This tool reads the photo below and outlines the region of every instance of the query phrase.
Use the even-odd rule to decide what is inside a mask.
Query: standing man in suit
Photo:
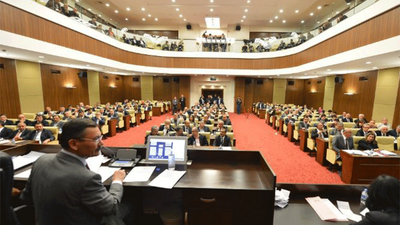
[[[176,97],[175,96],[172,102],[173,108],[173,112],[171,113],[175,114],[177,112],[178,108],[178,101]]]
[[[181,108],[181,110],[184,110],[186,106],[186,99],[182,93],[180,100]]]
[[[28,136],[30,133],[31,132],[26,129],[26,124],[22,122],[21,122],[17,125],[18,127],[18,129],[14,131],[9,135],[7,139],[14,139],[14,141],[22,140],[24,136]]]
[[[55,140],[55,139],[51,131],[43,129],[43,124],[39,123],[36,123],[35,126],[35,131],[31,132],[29,136],[26,136],[22,138],[25,140],[30,140],[39,141],[39,143],[46,144],[47,144],[51,141]]]
[[[14,125],[13,121],[7,119],[7,116],[5,114],[1,114],[3,115],[0,115],[0,122],[3,122],[4,125]]]
[[[204,135],[199,134],[198,129],[195,127],[193,127],[192,130],[192,135],[188,140],[188,145],[203,146],[207,146],[209,145],[207,139]]]
[[[400,125],[399,125],[396,127],[397,128],[389,131],[389,134],[394,137],[397,138],[400,136]],[[398,143],[398,145],[399,147],[400,143]]]
[[[199,103],[200,105],[204,105],[206,102],[205,97],[204,99],[204,95],[200,95],[202,96],[199,98]]]
[[[223,99],[219,96],[218,95],[217,102],[218,106],[221,106],[219,105],[224,104]]]
[[[240,115],[241,109],[242,100],[241,99],[239,95],[236,102],[237,106],[237,114]]]
[[[216,146],[221,146],[219,147],[226,146],[231,146],[231,141],[229,136],[226,136],[226,129],[221,129],[220,133],[221,134],[217,136],[215,140],[213,145]]]
[[[123,211],[125,207],[121,202],[123,191],[122,181],[125,179],[125,170],[119,170],[114,173],[109,191],[103,186],[100,175],[88,169],[86,159],[90,157],[99,155],[100,150],[103,144],[101,140],[101,134],[95,123],[86,119],[76,119],[68,122],[64,126],[64,132],[60,140],[62,148],[60,152],[56,154],[48,154],[41,157],[35,162],[25,188],[20,197],[25,204],[34,205],[35,213],[36,223],[42,225],[62,223],[67,224],[123,224],[121,218],[125,215]]]
[[[5,139],[9,137],[12,132],[12,130],[8,128],[4,127],[4,122],[2,121],[0,121],[0,139],[3,138]]]

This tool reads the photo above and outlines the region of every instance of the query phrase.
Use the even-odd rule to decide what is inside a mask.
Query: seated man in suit
[[[60,107],[58,112],[56,112],[56,114],[61,115],[63,115],[65,112],[65,108],[66,107],[62,106]]]
[[[61,121],[60,117],[58,116],[60,115],[54,115],[53,117],[53,121],[50,126],[54,127],[58,127],[59,129],[59,133],[62,133],[62,127],[64,126],[65,122]]]
[[[397,128],[389,131],[389,134],[394,137],[397,138],[400,136],[400,125],[399,125],[396,127]],[[399,147],[400,143],[398,143],[398,145]]]
[[[69,121],[73,119],[73,118],[70,111],[66,111],[64,114],[64,119],[63,117],[64,120]]]
[[[173,127],[171,125],[171,121],[168,119],[166,119],[163,126],[162,124],[159,128],[160,131],[163,131],[164,135],[164,136],[168,136],[168,133],[171,132],[175,131]]]
[[[307,116],[302,119],[304,120],[300,122],[298,126],[299,126],[298,129],[300,130],[302,129],[307,131],[310,126],[311,126],[309,122],[309,116],[308,118]]]
[[[213,132],[221,132],[222,129],[228,130],[227,129],[226,125],[225,127],[222,121],[218,121],[217,127],[214,128]]]
[[[109,119],[117,119],[119,122],[120,117],[119,119],[119,116],[117,112],[116,113],[114,109],[110,109],[109,112],[109,114],[107,115]]]
[[[3,115],[0,115],[0,122],[3,122],[3,125],[14,125],[14,122],[10,120],[8,120],[6,115],[5,114],[1,114]]]
[[[211,120],[209,120],[209,116],[207,115],[206,114],[203,118],[204,123],[209,125],[212,124]]]
[[[175,133],[170,136],[187,136],[183,133],[183,129],[182,126],[178,125],[175,129],[176,133]]]
[[[198,129],[199,132],[210,132],[210,131],[209,127],[205,126],[205,125],[204,121],[200,121]]]
[[[0,121],[0,139],[7,139],[10,135],[12,132],[12,130],[8,128],[4,127],[5,126],[3,121]]]
[[[31,124],[31,121],[27,120],[24,114],[19,114],[18,119],[20,120],[17,120],[16,125],[17,125],[22,122],[23,123],[25,123],[27,127],[28,126]]]
[[[179,125],[179,122],[178,115],[179,114],[175,113],[173,115],[173,119],[172,117],[171,122],[173,124],[175,124],[175,126]]]
[[[331,130],[329,134],[332,135],[336,136],[337,135],[342,135],[343,133],[343,123],[339,122],[336,126],[336,127]]]
[[[370,128],[370,127],[369,123],[365,123],[361,129],[357,131],[356,136],[364,136],[362,137],[366,136]]]
[[[92,121],[96,123],[98,126],[102,126],[105,125],[105,121],[100,112],[96,112],[95,116],[92,118]]]
[[[295,119],[293,118],[291,117],[293,117],[292,114],[288,114],[287,118],[284,120],[285,125],[288,125],[290,123],[294,124],[295,123]]]
[[[223,120],[224,125],[232,125],[231,122],[227,117],[228,116],[224,114],[222,117],[222,122]]]
[[[391,124],[388,123],[388,120],[385,116],[383,119],[382,117],[381,123],[378,127],[379,130],[382,126],[387,126],[389,130],[390,128],[391,130]]]
[[[220,136],[219,134],[215,139],[213,146],[231,146],[231,141],[229,136],[226,136],[226,129],[223,128],[220,132]]]
[[[159,136],[159,132],[158,134],[159,128],[155,125],[151,127],[151,132],[145,136],[145,143],[143,144],[147,144],[148,137],[151,136]]]
[[[328,133],[327,132],[324,128],[323,122],[319,122],[317,125],[317,129],[312,130],[311,137],[311,138],[315,140],[315,139],[319,137],[320,138],[326,138],[328,137]]]
[[[51,141],[55,140],[55,138],[52,133],[51,131],[43,129],[43,124],[39,123],[36,123],[35,126],[35,131],[31,132],[28,136],[24,136],[23,139],[26,140],[33,140],[43,144],[47,144]]]
[[[388,133],[389,129],[387,126],[383,125],[382,127],[381,125],[378,131],[376,131],[376,136],[383,136],[383,137],[387,136],[391,136],[389,132]]]
[[[35,119],[30,125],[30,126],[34,126],[39,123],[43,125],[44,126],[49,126],[48,122],[44,120],[42,115],[36,115]]]
[[[374,129],[378,128],[377,127],[375,120],[372,120],[369,122],[370,128]]]
[[[333,151],[334,149],[337,153],[337,160],[341,160],[340,155],[340,151],[343,150],[350,149],[354,149],[354,144],[351,130],[350,128],[346,128],[343,132],[343,135],[338,135],[333,138],[332,145]]]
[[[100,132],[95,123],[89,120],[83,119],[76,119],[69,122],[64,125],[64,132],[60,140],[62,150],[56,154],[47,154],[39,158],[33,166],[32,171],[20,198],[25,204],[34,205],[36,224],[53,224],[57,223],[70,224],[123,224],[122,219],[129,211],[122,202],[123,189],[122,182],[125,177],[125,170],[115,170],[109,190],[109,191],[103,186],[100,175],[88,169],[86,159],[90,157],[99,155],[100,150],[103,144]]]
[[[31,132],[26,129],[26,124],[22,122],[21,122],[17,125],[18,127],[18,129],[12,132],[7,138],[8,139],[14,139],[14,141],[24,140],[23,139],[23,137],[28,136],[30,133]]]
[[[342,120],[342,122],[353,122],[353,118],[352,120],[351,115],[352,114],[348,113],[346,115]]]
[[[192,135],[188,140],[188,145],[203,146],[207,146],[209,145],[207,139],[204,135],[199,134],[198,129],[195,127],[193,127],[192,130]]]
[[[86,113],[82,110],[79,110],[78,112],[78,116],[75,118],[84,119],[89,119],[89,117],[84,114]]]
[[[189,135],[192,134],[192,128],[190,126],[190,121],[188,120],[187,119],[184,123],[183,132],[187,132]]]
[[[364,123],[364,124],[369,122],[365,119],[365,115],[364,114],[360,114],[359,113],[358,118],[354,121],[357,125],[359,121],[363,121]]]

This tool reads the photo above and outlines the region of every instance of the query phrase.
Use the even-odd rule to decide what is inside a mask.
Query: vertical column
[[[94,105],[95,103],[100,102],[100,94],[99,77],[99,73],[94,71],[88,71],[87,74],[88,84],[89,102],[90,105]]]
[[[153,100],[153,77],[151,76],[141,76],[141,94],[142,100]]]
[[[281,104],[285,103],[286,93],[286,86],[287,80],[285,79],[275,79],[274,82],[273,99],[273,103],[276,103]]]
[[[21,106],[21,113],[35,113],[40,112],[44,110],[44,105],[42,84],[41,75],[40,64],[31,62],[23,61],[16,60],[16,69],[17,73],[18,89],[20,98]],[[57,86],[53,88],[58,88]]]
[[[335,78],[334,76],[330,76],[325,78],[325,85],[324,96],[323,105],[323,109],[328,110],[329,110],[333,108],[333,104],[335,89]]]

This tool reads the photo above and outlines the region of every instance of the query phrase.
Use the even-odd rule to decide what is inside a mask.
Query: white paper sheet
[[[150,181],[149,186],[152,186],[161,188],[172,189],[173,187],[186,172],[187,171],[179,171],[173,170],[173,171],[166,169],[158,176],[151,182]]]
[[[104,156],[100,153],[98,156],[90,157],[86,159],[87,164],[90,170],[94,172],[97,172],[99,169],[104,160],[109,158]]]
[[[379,152],[385,155],[391,156],[395,156],[398,155],[394,153],[387,150],[382,150]]]
[[[25,155],[21,156],[17,156],[12,158],[14,169],[15,170],[16,170],[22,167],[30,164],[35,162],[39,157],[46,154],[46,153],[39,152],[35,151],[31,151],[31,152]]]
[[[349,203],[344,201],[337,201],[337,204],[339,209],[343,214],[344,215],[349,219],[353,221],[358,222],[362,220],[362,217],[359,215],[354,214],[351,210]]]
[[[14,175],[14,178],[23,178],[28,179],[30,175],[31,171],[31,169],[29,169],[21,173]]]
[[[232,150],[232,147],[224,147],[223,145],[222,150]]]
[[[306,200],[311,206],[320,218],[324,221],[336,221],[336,217],[335,213],[331,210],[330,209],[319,196],[315,197],[312,197],[306,198]]]
[[[366,208],[361,212],[360,213],[361,215],[365,217],[366,213],[370,212],[369,211],[369,210],[370,209]]]
[[[368,154],[363,152],[364,151],[358,150],[342,150],[352,155],[355,155],[368,156]]]
[[[7,145],[12,143],[10,142],[12,141],[4,139],[0,139],[0,144],[6,145],[7,143]]]
[[[157,166],[137,166],[132,169],[126,177],[125,176],[124,182],[145,182],[149,180],[151,175],[154,171],[156,167]]]
[[[335,221],[348,221],[348,220],[338,209],[329,199],[322,199],[322,200],[329,208],[335,215],[336,217]]]
[[[103,166],[98,169],[97,173],[101,175],[102,181],[103,182],[105,181],[114,174],[114,172],[120,169],[121,168],[116,168]]]

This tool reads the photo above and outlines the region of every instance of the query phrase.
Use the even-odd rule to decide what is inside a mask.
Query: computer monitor
[[[175,160],[176,164],[187,164],[187,143],[188,137],[160,136],[148,136],[146,158],[146,163],[153,163],[168,164],[168,156],[172,150],[175,155]]]

